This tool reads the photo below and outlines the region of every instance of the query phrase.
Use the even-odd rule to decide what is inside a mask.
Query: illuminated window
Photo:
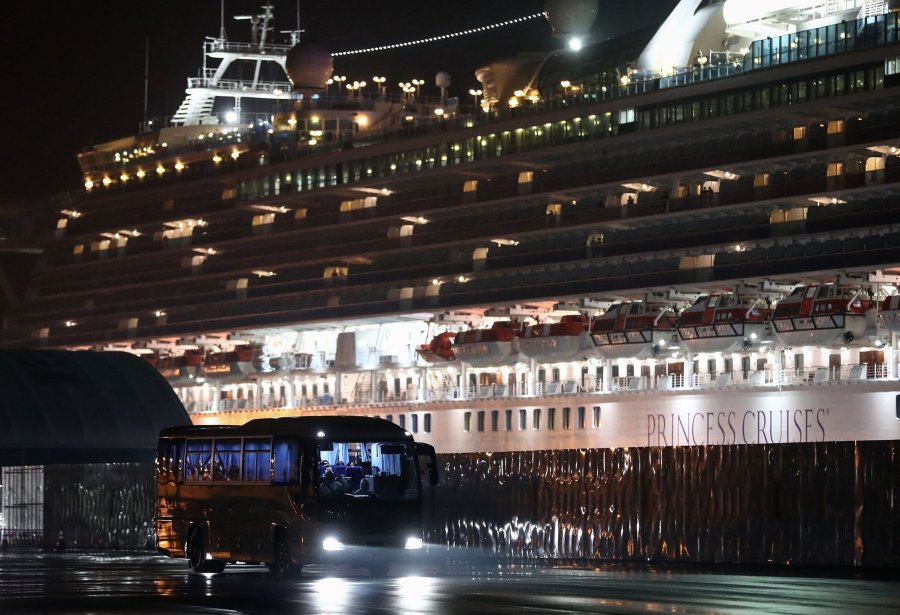
[[[828,164],[827,171],[827,177],[836,177],[843,176],[844,172],[844,162],[832,162]]]
[[[842,120],[832,120],[828,122],[827,129],[827,134],[831,135],[834,134],[839,134],[845,132],[845,122]]]
[[[885,166],[885,158],[878,156],[867,158],[865,168],[866,172],[872,172],[877,171],[884,170]]]
[[[754,187],[757,188],[768,186],[770,181],[770,177],[769,173],[757,173],[754,178]]]
[[[801,140],[806,138],[807,128],[804,126],[797,126],[793,128],[793,140],[798,141],[796,140]]]
[[[519,173],[518,178],[518,183],[520,184],[533,183],[533,171],[524,171]]]
[[[562,211],[562,206],[558,203],[554,204],[547,205],[546,212],[546,216],[560,216]]]

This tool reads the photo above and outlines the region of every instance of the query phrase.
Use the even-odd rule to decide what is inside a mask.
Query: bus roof
[[[398,440],[412,440],[411,434],[401,427],[389,421],[379,418],[347,416],[306,416],[302,417],[291,417],[256,419],[239,426],[221,425],[178,426],[163,429],[159,437],[232,437],[272,435],[277,436],[294,436],[313,439],[366,442],[371,441]],[[319,437],[320,432],[325,434]]]

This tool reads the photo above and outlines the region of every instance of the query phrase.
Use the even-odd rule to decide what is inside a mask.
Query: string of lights
[[[483,32],[516,24],[531,20],[545,17],[545,13],[541,12],[492,24],[459,31],[447,34],[409,41],[378,46],[361,49],[345,51],[341,51],[332,53],[333,57],[353,55],[382,51],[424,44],[458,37]]]

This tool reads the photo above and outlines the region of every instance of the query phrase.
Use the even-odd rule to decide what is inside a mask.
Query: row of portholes
[[[421,414],[421,428],[424,433],[430,433],[432,428],[431,413],[414,413],[410,413],[408,422],[406,414],[398,414],[395,422],[394,415],[388,414],[383,417],[386,421],[394,422],[401,427],[408,430],[412,433],[419,433],[420,429],[420,414]],[[382,418],[381,415],[374,415],[374,418]]]
[[[546,408],[546,416],[543,408],[519,409],[516,415],[512,409],[505,409],[502,414],[500,410],[490,410],[490,431],[495,432],[501,431],[501,415],[502,417],[502,431],[511,432],[516,426],[518,431],[526,431],[530,429],[534,431],[547,430],[583,430],[587,428],[587,409],[583,406],[578,406],[574,414],[571,407],[562,407],[558,413],[555,407]],[[466,411],[463,416],[463,432],[486,432],[486,425],[487,411],[481,410],[476,412]],[[591,428],[596,429],[600,428],[602,424],[602,411],[601,406],[593,406],[591,414]],[[514,426],[514,420],[517,416],[517,421]],[[473,427],[473,414],[475,423]]]

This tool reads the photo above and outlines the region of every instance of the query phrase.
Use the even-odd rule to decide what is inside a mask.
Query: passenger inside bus
[[[327,497],[336,496],[348,492],[348,486],[342,477],[337,477],[331,469],[325,471],[324,477],[319,485],[318,490],[318,495]]]
[[[370,489],[369,479],[363,477],[360,481],[359,488],[353,492],[353,496],[368,496],[372,493]]]

